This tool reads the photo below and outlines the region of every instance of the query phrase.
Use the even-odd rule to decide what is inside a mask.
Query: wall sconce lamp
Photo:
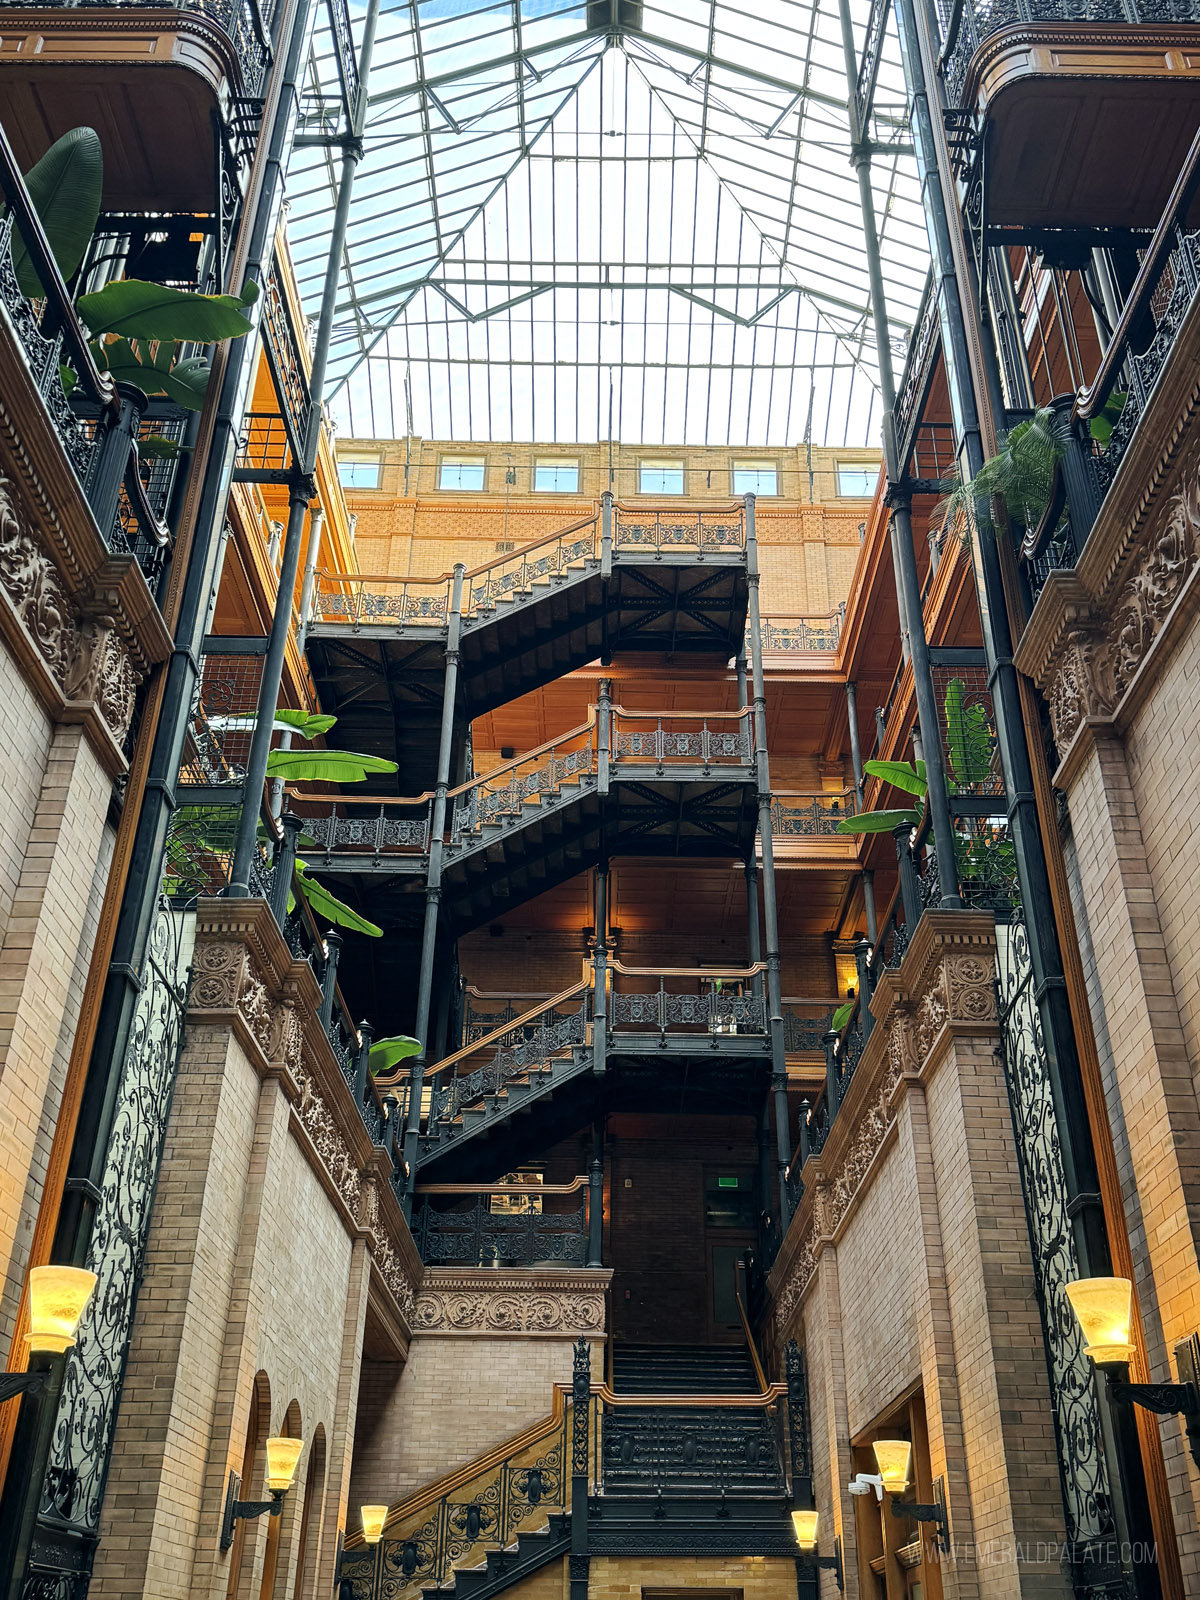
[[[931,1503],[904,1502],[894,1497],[904,1493],[910,1482],[912,1446],[909,1440],[880,1440],[874,1441],[873,1446],[882,1486],[892,1497],[891,1510],[893,1516],[917,1521],[933,1523],[936,1527],[939,1549],[948,1554],[950,1547],[948,1521],[942,1496],[939,1492],[941,1480],[935,1485],[935,1500]]]
[[[1180,1382],[1141,1384],[1129,1382],[1128,1365],[1135,1349],[1131,1337],[1133,1284],[1127,1278],[1082,1278],[1064,1287],[1085,1339],[1085,1353],[1104,1374],[1111,1399],[1133,1404],[1161,1415],[1183,1415],[1192,1458],[1200,1467],[1200,1335],[1193,1333],[1176,1345],[1174,1354]]]
[[[48,1265],[31,1269],[28,1282],[29,1325],[25,1337],[30,1356],[55,1357],[64,1355],[75,1343],[80,1321],[97,1283],[97,1274],[71,1266]],[[0,1402],[24,1393],[35,1393],[45,1388],[50,1368],[50,1361],[42,1361],[29,1371],[0,1374]]]
[[[241,1476],[232,1470],[228,1476],[220,1539],[220,1549],[227,1550],[233,1545],[236,1521],[254,1520],[266,1514],[276,1517],[282,1513],[284,1499],[293,1484],[298,1461],[303,1449],[303,1439],[279,1436],[266,1440],[267,1465],[265,1483],[271,1498],[259,1501],[242,1501],[237,1497],[241,1487]]]
[[[803,1568],[831,1570],[835,1573],[838,1592],[844,1591],[844,1580],[841,1556],[841,1537],[834,1537],[834,1555],[822,1557],[817,1554],[817,1545],[819,1514],[816,1509],[796,1509],[791,1514],[796,1541],[800,1553],[797,1559],[798,1566]]]
[[[347,1566],[363,1561],[365,1553],[373,1563],[375,1552],[381,1540],[389,1510],[386,1503],[360,1506],[363,1543],[367,1552],[358,1547],[350,1550],[339,1550],[337,1568],[338,1600],[354,1600],[354,1589],[352,1580],[346,1573]]]

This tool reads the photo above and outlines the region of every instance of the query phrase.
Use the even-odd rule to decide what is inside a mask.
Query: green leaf
[[[153,434],[138,441],[138,455],[140,460],[172,460],[189,451],[191,447],[182,445],[178,442],[163,435]]]
[[[922,818],[916,810],[888,810],[875,812],[866,812],[845,818],[840,822],[836,831],[840,833],[859,834],[889,832],[900,825],[918,827]]]
[[[76,307],[94,336],[108,333],[153,340],[170,339],[207,343],[245,335],[251,328],[242,311],[245,301],[233,296],[206,296],[134,279],[122,279],[111,282],[98,292],[81,296]]]
[[[990,776],[992,763],[992,735],[986,712],[978,702],[968,703],[965,681],[956,676],[948,683],[944,703],[949,758],[952,776],[957,786],[968,787],[984,782]]]
[[[382,937],[382,929],[359,914],[316,880],[308,876],[307,863],[297,859],[296,864],[296,876],[306,901],[312,910],[336,925],[372,937]]]
[[[77,127],[67,132],[53,144],[25,176],[26,186],[63,279],[70,280],[79,268],[94,233],[101,205],[103,181],[103,158],[99,137],[91,127]],[[26,298],[39,298],[45,294],[18,227],[13,233],[12,254],[18,285]]]
[[[196,411],[202,409],[210,374],[209,364],[203,356],[190,357],[178,363],[168,372],[140,360],[131,340],[118,338],[105,344],[93,339],[90,345],[99,367],[110,372],[116,381],[132,383],[150,395],[163,394],[185,409]],[[168,342],[168,350],[172,351],[178,346]]]
[[[1092,438],[1104,449],[1108,447],[1114,427],[1124,408],[1128,398],[1127,392],[1122,391],[1113,391],[1101,411],[1090,419],[1089,430]]]
[[[879,778],[904,791],[923,799],[928,788],[922,762],[920,772],[907,762],[887,760],[869,760],[864,765],[863,772]]]
[[[831,1019],[831,1030],[839,1032],[847,1025],[854,1011],[856,1000],[849,1000],[835,1010]]]
[[[372,1044],[369,1053],[369,1069],[372,1075],[388,1071],[404,1059],[420,1054],[423,1047],[421,1041],[410,1036],[398,1035],[379,1040]]]
[[[328,732],[337,722],[336,716],[289,709],[281,709],[276,712],[275,722],[277,726],[281,725],[291,729],[305,739],[312,739]]]
[[[337,750],[295,750],[273,749],[268,756],[267,775],[295,782],[318,781],[336,783],[362,782],[368,773],[393,773],[397,771],[397,763],[382,758]]]

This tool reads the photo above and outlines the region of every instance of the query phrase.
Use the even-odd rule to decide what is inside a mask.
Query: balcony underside
[[[985,160],[987,221],[990,225],[1029,228],[1130,228],[1154,230],[1200,121],[1200,25],[1164,26],[1037,23],[1005,28],[986,40],[970,65],[965,103],[985,113],[990,124]]]
[[[3,10],[0,37],[0,115],[22,168],[27,170],[59,136],[78,125],[92,126],[99,135],[104,155],[103,208],[112,211],[213,211],[217,205],[214,115],[226,112],[231,88],[239,82],[236,57],[229,39],[201,14],[174,10],[49,9]]]

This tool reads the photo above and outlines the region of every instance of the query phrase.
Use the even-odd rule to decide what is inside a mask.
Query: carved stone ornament
[[[190,1006],[202,1010],[232,1010],[237,1000],[246,963],[246,949],[240,942],[213,940],[199,943],[193,959]]]
[[[502,1273],[495,1288],[471,1282],[458,1285],[426,1282],[417,1298],[413,1323],[414,1331],[430,1333],[530,1334],[563,1336],[603,1332],[605,1321],[604,1287],[592,1279],[577,1289],[565,1287],[561,1281],[527,1287],[506,1281]]]
[[[397,1252],[386,1233],[379,1232],[377,1236],[372,1256],[388,1289],[397,1303],[410,1329],[418,1325],[416,1285],[405,1272]]]
[[[945,964],[945,980],[950,1018],[955,1021],[970,1023],[994,1023],[997,1017],[996,1002],[996,975],[993,961],[973,956],[962,956],[949,959]]]
[[[79,628],[59,573],[33,536],[23,529],[11,494],[11,480],[0,476],[0,585],[37,651],[61,687],[64,683],[78,647]]]

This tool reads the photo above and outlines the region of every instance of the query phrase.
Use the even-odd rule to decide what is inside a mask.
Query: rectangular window
[[[579,485],[579,464],[577,460],[557,459],[543,459],[535,462],[533,487],[536,492],[578,493]]]
[[[440,490],[483,491],[485,474],[485,459],[477,457],[443,457],[440,463],[438,486]]]
[[[869,498],[873,496],[878,477],[878,470],[876,466],[861,464],[838,464],[837,469],[837,492],[840,497]]]
[[[642,460],[639,464],[639,482],[638,493],[646,495],[682,495],[684,491],[684,466],[682,461],[672,460]]]
[[[380,457],[365,455],[347,455],[338,457],[338,469],[340,482],[345,489],[379,489],[382,463]]]
[[[778,473],[775,463],[747,461],[734,461],[732,468],[732,493],[739,496],[748,493],[766,496],[778,495]]]

